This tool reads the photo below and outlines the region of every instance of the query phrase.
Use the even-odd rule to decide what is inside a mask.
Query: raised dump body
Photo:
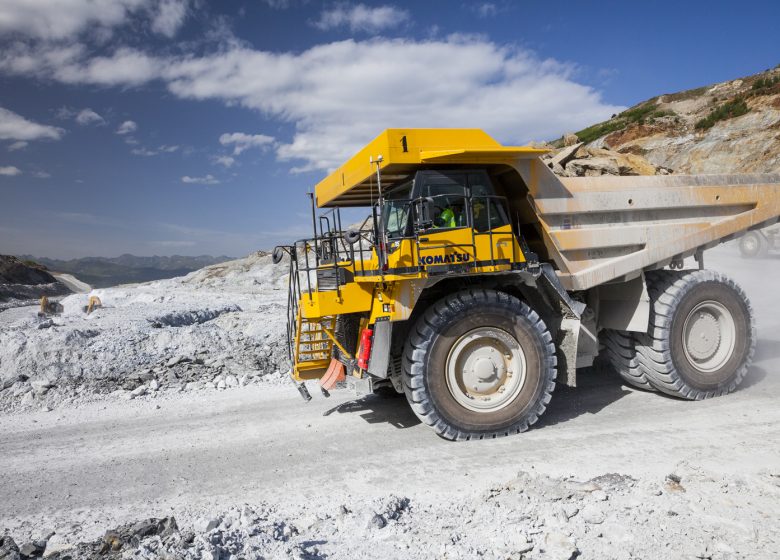
[[[536,180],[530,165],[521,163],[520,170],[530,186],[534,210],[549,253],[557,266],[562,284],[569,290],[584,290],[650,267],[662,267],[729,240],[750,229],[761,228],[777,222],[780,214],[780,175],[723,175],[559,178],[543,170],[545,177]],[[534,167],[544,167],[537,161]]]
[[[313,208],[314,237],[275,249],[277,262],[290,253],[289,341],[294,380],[319,379],[324,392],[346,379],[368,390],[386,388],[404,392],[418,416],[444,437],[456,439],[502,435],[524,430],[543,412],[557,382],[576,386],[577,368],[589,365],[602,351],[627,383],[694,400],[733,391],[744,376],[751,359],[755,340],[749,303],[739,287],[720,274],[702,270],[682,271],[684,257],[695,255],[702,269],[704,249],[777,221],[780,211],[780,175],[743,175],[557,178],[542,160],[545,150],[527,147],[503,147],[481,130],[445,129],[387,130],[316,186]],[[370,216],[361,229],[343,231],[340,213],[342,207],[365,207]],[[316,216],[315,206],[328,210]]]

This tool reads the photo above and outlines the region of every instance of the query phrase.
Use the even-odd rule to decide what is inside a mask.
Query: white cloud
[[[97,57],[92,59],[84,66],[70,64],[61,68],[57,71],[63,81],[74,83],[84,81],[98,85],[139,85],[158,77],[158,60],[137,50],[122,47],[116,50],[111,56]]]
[[[233,145],[233,155],[239,155],[246,150],[253,147],[265,149],[274,143],[274,138],[268,135],[258,134],[252,135],[238,132],[236,133],[225,133],[220,136],[219,141],[223,146]]]
[[[532,51],[512,46],[502,46],[481,37],[453,36],[425,41],[380,38],[364,41],[347,40],[314,46],[305,51],[276,53],[233,44],[212,54],[158,57],[125,48],[99,58],[89,58],[83,50],[75,49],[59,58],[47,52],[37,58],[24,52],[0,53],[0,72],[29,75],[72,83],[131,86],[159,78],[179,98],[220,101],[257,110],[266,117],[294,126],[295,133],[285,141],[265,141],[263,145],[273,146],[280,160],[299,161],[298,170],[333,169],[386,127],[474,127],[484,129],[502,143],[511,144],[553,138],[568,130],[575,130],[600,121],[625,108],[604,103],[599,92],[572,79],[574,67],[554,60],[538,58]],[[125,60],[143,61],[144,72],[130,72],[120,67]],[[231,144],[238,153],[246,149],[236,141]]]
[[[160,77],[164,66],[164,60],[127,47],[121,47],[106,55],[90,57],[88,50],[82,43],[52,43],[44,41],[31,43],[15,42],[0,50],[0,71],[12,75],[34,76],[46,80],[55,80],[68,84],[91,84],[105,86],[137,86]]]
[[[317,46],[297,54],[278,54],[238,47],[221,53],[169,63],[167,73],[168,89],[182,98],[219,99],[227,103],[238,103],[295,125],[296,132],[290,141],[276,144],[277,156],[283,160],[303,160],[298,170],[333,169],[386,127],[480,127],[505,144],[553,138],[568,130],[577,129],[600,121],[624,108],[603,103],[598,92],[571,79],[573,67],[550,60],[541,60],[525,49],[500,46],[481,38],[450,37],[442,40],[419,41],[378,39],[360,42],[349,40]]]
[[[180,0],[4,0],[0,4],[0,35],[23,36],[46,40],[60,40],[75,36],[88,31],[103,37],[110,36],[112,29],[127,23],[133,15],[150,15],[152,28],[156,32],[171,37],[175,34],[186,16],[188,2]]]
[[[23,149],[27,147],[29,143],[26,141],[16,141],[8,146],[8,150],[10,151],[14,151]]]
[[[67,120],[73,118],[76,114],[75,110],[67,106],[63,106],[58,109],[56,113],[56,118],[63,120]]]
[[[407,22],[410,18],[409,12],[394,6],[384,5],[386,6],[371,7],[361,4],[351,6],[347,4],[341,3],[329,9],[325,10],[320,14],[320,18],[313,25],[322,30],[328,30],[345,27],[349,28],[353,32],[375,33],[387,29],[395,27]]]
[[[132,149],[131,151],[134,155],[145,156],[154,156],[163,153],[171,153],[175,152],[179,150],[180,146],[176,145],[162,145],[155,149],[143,147]]]
[[[174,37],[184,22],[187,16],[189,0],[161,0],[157,12],[152,21],[152,28],[155,32],[170,38]]]
[[[100,124],[98,125],[106,124],[102,116],[101,116],[90,108],[85,108],[76,115],[75,119],[78,124],[83,126],[93,124]]]
[[[104,27],[111,27],[124,23],[130,13],[149,3],[149,0],[4,0],[0,5],[0,34],[10,34],[25,35],[42,39],[62,39],[79,33],[91,26]]]
[[[200,177],[182,176],[181,181],[188,184],[202,184],[211,185],[218,184],[221,182],[209,173],[205,176]]]
[[[51,177],[51,174],[47,172],[43,171],[35,171],[30,174],[34,177],[41,179],[46,179]]]
[[[4,166],[0,168],[0,176],[16,176],[22,174],[21,170],[14,166]]]
[[[495,3],[491,2],[484,2],[476,5],[473,8],[479,17],[484,18],[495,16],[499,13],[499,8]]]
[[[235,158],[225,155],[221,155],[214,158],[215,163],[222,165],[227,168],[230,168],[235,162]]]
[[[126,120],[120,124],[116,131],[116,134],[121,135],[126,135],[132,133],[136,131],[138,127],[134,121],[130,120]]]
[[[32,75],[44,78],[52,78],[61,81],[65,81],[65,76],[61,74],[61,69],[67,68],[80,58],[86,56],[87,52],[84,46],[79,44],[69,44],[59,43],[53,44],[45,42],[30,44],[23,42],[4,43],[4,47],[0,52],[0,68],[11,74]]]
[[[29,120],[9,110],[0,107],[0,140],[11,140],[28,141],[44,139],[59,140],[64,132],[63,129],[46,125],[42,125]]]

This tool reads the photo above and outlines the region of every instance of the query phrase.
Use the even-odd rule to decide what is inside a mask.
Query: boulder
[[[34,380],[30,382],[31,387],[33,392],[37,395],[42,395],[46,393],[54,384],[50,380],[44,379],[40,379],[38,380]]]
[[[579,142],[579,138],[576,134],[572,133],[564,133],[563,138],[564,146],[571,146],[578,143]]]
[[[593,524],[602,524],[605,520],[605,513],[602,507],[598,505],[594,504],[588,504],[581,510],[580,515],[586,523]]]
[[[20,551],[13,538],[7,535],[0,536],[0,560],[20,560]]]
[[[145,395],[147,392],[147,388],[145,385],[141,385],[135,389],[130,393],[130,397],[131,399],[139,397]]]
[[[220,517],[204,517],[197,520],[194,525],[195,530],[199,532],[204,533],[211,531],[215,529],[220,525],[221,521]]]
[[[549,166],[553,168],[560,165],[563,169],[569,161],[574,158],[577,152],[584,144],[581,141],[564,148],[553,155],[547,160]]]
[[[616,175],[620,175],[620,168],[614,159],[609,157],[594,157],[590,158],[577,159],[570,161],[565,170],[575,176],[589,176]]]
[[[544,540],[545,552],[545,558],[560,560],[571,560],[579,555],[579,551],[567,535],[559,532],[551,532],[546,535]]]

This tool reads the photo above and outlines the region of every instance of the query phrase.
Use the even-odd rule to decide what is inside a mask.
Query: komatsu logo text
[[[441,264],[464,263],[469,262],[470,258],[470,254],[460,253],[452,253],[454,254],[434,255],[425,256],[419,258],[419,263],[422,267],[424,265]]]

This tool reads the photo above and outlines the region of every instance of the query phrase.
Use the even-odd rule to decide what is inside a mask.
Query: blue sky
[[[335,166],[386,127],[470,126],[483,128],[504,144],[548,139],[582,128],[649,97],[752,74],[780,64],[780,2],[528,2],[524,1],[322,2],[311,0],[256,0],[207,2],[203,0],[0,0],[0,253],[61,257],[168,254],[243,254],[308,234],[307,191]]]

